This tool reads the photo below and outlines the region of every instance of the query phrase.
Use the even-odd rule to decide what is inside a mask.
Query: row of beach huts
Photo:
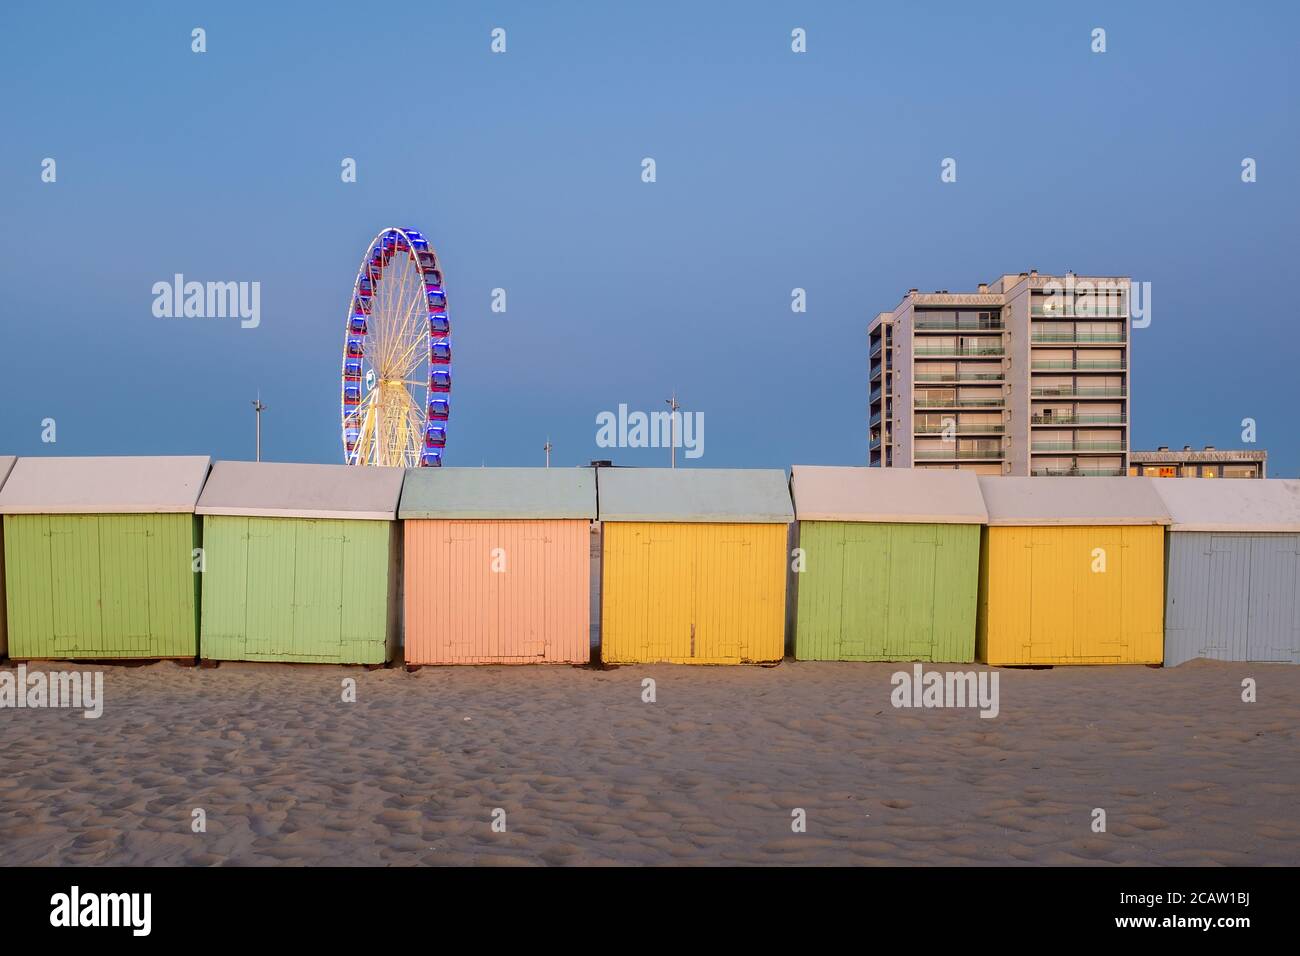
[[[803,660],[981,662],[996,665],[1175,664],[1194,658],[1271,662],[1300,661],[1300,480],[985,477],[962,471],[802,466],[784,470],[601,468],[383,468],[221,461],[200,457],[31,458],[0,458],[0,654],[19,660],[160,658],[361,664],[614,663],[663,662],[715,664]]]

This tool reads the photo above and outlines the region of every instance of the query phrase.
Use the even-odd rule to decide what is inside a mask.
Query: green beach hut
[[[202,625],[199,655],[202,659],[360,664],[381,664],[392,658],[399,643],[401,534],[395,518],[403,481],[404,469],[337,465],[220,461],[215,464],[196,509],[204,524]]]
[[[14,659],[67,659],[194,658],[197,652],[199,577],[193,570],[201,532],[193,511],[209,467],[208,457],[105,457],[59,458],[19,457],[0,491],[9,654]]]
[[[974,661],[981,525],[988,519],[976,475],[960,470],[793,466],[791,484],[801,553],[793,561],[797,609],[794,625],[794,655],[801,660],[921,661],[966,662]]]

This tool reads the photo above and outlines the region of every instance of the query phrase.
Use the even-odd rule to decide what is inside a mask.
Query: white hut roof
[[[0,488],[2,488],[17,459],[16,456],[0,456]]]
[[[1154,487],[1172,517],[1171,531],[1230,532],[1300,532],[1300,479],[1236,479],[1152,478]]]
[[[0,491],[0,514],[192,513],[209,468],[209,458],[204,456],[30,457],[22,456],[17,461]]]
[[[792,470],[791,487],[796,518],[800,520],[824,520],[854,522],[934,523],[982,524],[988,519],[977,476],[971,472],[951,469],[906,469],[855,467],[796,466]]]
[[[231,461],[217,461],[198,501],[197,513],[203,515],[394,520],[405,471],[397,467],[374,467],[325,464]]]
[[[402,519],[594,519],[596,515],[596,481],[592,468],[544,468],[534,467],[504,468],[409,468],[403,488],[398,513]]]
[[[602,521],[710,522],[727,523],[789,523],[794,519],[785,472],[778,469],[597,468],[599,516]]]
[[[978,480],[988,514],[988,525],[993,526],[1168,525],[1169,513],[1152,486],[1153,479],[1134,477],[1038,477],[980,476]]]

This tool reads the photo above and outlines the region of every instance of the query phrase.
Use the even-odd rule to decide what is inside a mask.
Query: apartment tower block
[[[1047,276],[1032,272],[1004,276],[972,293],[910,291],[894,311],[880,314],[869,325],[869,465],[882,467],[966,468],[983,474],[1028,475],[1126,475],[1129,467],[1130,278],[1122,277]]]

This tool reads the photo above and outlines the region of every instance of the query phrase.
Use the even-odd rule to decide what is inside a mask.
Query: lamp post
[[[677,401],[674,388],[671,399],[664,400],[670,409],[670,467],[675,468],[676,429],[677,419],[677,413],[680,407]]]
[[[255,461],[260,462],[261,458],[261,434],[260,415],[267,408],[260,400],[260,391],[259,389],[258,396],[252,403],[255,412],[256,430]]]

